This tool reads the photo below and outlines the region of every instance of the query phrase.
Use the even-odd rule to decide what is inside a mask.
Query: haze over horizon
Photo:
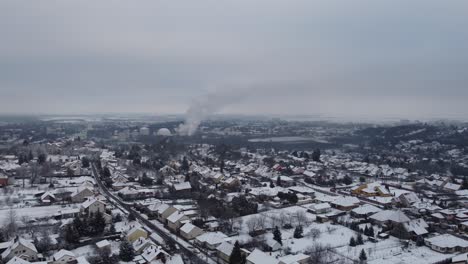
[[[409,1],[378,1],[366,0],[346,1],[328,0],[310,1],[304,0],[282,1],[278,0],[200,1],[142,1],[138,3],[114,1],[29,1],[7,0],[0,2],[0,113],[51,113],[55,114],[122,113],[182,114],[196,106],[202,106],[201,113],[288,115],[316,115],[358,117],[443,118],[466,118],[468,111],[468,2],[460,0],[450,1],[423,0]]]

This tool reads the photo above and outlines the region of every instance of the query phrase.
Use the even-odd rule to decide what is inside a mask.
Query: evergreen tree
[[[279,226],[276,226],[274,231],[273,234],[273,239],[277,241],[278,243],[282,245],[282,236],[281,232],[278,227]]]
[[[351,237],[349,245],[352,247],[355,247],[356,245],[356,241],[354,237]]]
[[[65,241],[70,244],[75,244],[79,242],[80,236],[80,235],[76,229],[73,225],[70,224],[66,226],[64,236]]]
[[[88,158],[86,157],[82,157],[81,163],[82,161],[82,167],[84,168],[88,168],[90,166],[90,162]]]
[[[3,229],[0,229],[0,243],[8,241],[7,240]]]
[[[281,180],[281,176],[278,176],[277,179],[276,184],[277,186],[281,186],[282,184]]]
[[[119,256],[122,261],[128,262],[132,261],[135,255],[134,249],[130,242],[126,240],[123,240],[120,245],[120,247]]]
[[[137,219],[135,217],[131,212],[128,217],[128,220],[130,221],[134,221]]]
[[[301,227],[300,225],[296,227],[294,231],[294,238],[302,238],[303,236],[303,230],[302,225]]]
[[[367,260],[367,256],[364,250],[365,249],[362,249],[359,256],[360,261],[363,262]]]
[[[111,175],[111,173],[108,167],[104,167],[103,172],[103,176],[106,177],[110,177]]]
[[[239,244],[237,240],[234,245],[234,247],[230,256],[229,261],[230,264],[241,264],[242,262],[242,258],[241,249]]]
[[[25,163],[25,159],[23,155],[24,154],[20,154],[18,158],[18,164],[21,165],[24,163]]]
[[[79,216],[76,216],[73,221],[73,225],[75,229],[76,229],[80,236],[81,235],[85,235],[86,233],[86,229],[87,227],[83,222]]]
[[[28,162],[34,159],[34,156],[31,150],[30,149],[28,156]]]
[[[372,227],[369,228],[369,232],[368,236],[371,237],[375,237],[374,228]]]
[[[463,179],[461,187],[462,190],[464,190],[468,189],[468,180],[466,176],[463,178]]]
[[[181,169],[182,171],[187,172],[189,171],[189,164],[187,159],[184,155],[182,162]]]
[[[109,233],[113,234],[116,233],[115,225],[112,223],[109,229]]]
[[[320,159],[321,153],[320,149],[317,149],[313,151],[312,156],[312,160],[316,162],[320,162]]]
[[[369,229],[367,225],[366,225],[363,233],[365,234],[363,235],[369,236]]]
[[[102,234],[106,226],[105,220],[103,215],[102,213],[98,211],[91,220],[91,225],[93,232],[95,235]]]
[[[44,230],[41,235],[42,236],[41,239],[37,245],[36,243],[36,247],[38,251],[38,252],[43,253],[47,252],[51,249],[52,243],[52,241],[49,235],[46,230]]]
[[[349,185],[352,184],[353,181],[351,177],[347,175],[343,178],[343,182],[345,185]]]
[[[359,245],[363,245],[364,244],[362,235],[359,233],[357,237],[356,244]]]
[[[275,186],[272,180],[270,178],[270,188],[274,188]]]

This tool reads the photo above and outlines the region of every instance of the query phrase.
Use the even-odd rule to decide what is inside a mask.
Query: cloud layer
[[[443,1],[432,0],[392,1],[359,0],[353,1],[323,0],[250,0],[228,1],[220,0],[182,1],[47,1],[4,0],[0,2],[0,113],[29,113],[33,112],[56,113],[127,112],[184,113],[192,102],[206,94],[231,93],[250,87],[248,96],[219,110],[228,113],[261,114],[316,114],[360,116],[364,115],[414,117],[467,116],[468,90],[468,2],[463,0]]]

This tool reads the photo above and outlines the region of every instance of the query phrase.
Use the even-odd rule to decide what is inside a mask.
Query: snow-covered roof
[[[215,249],[220,252],[228,256],[230,256],[234,247],[234,245],[229,242],[223,242]]]
[[[306,260],[310,258],[309,256],[301,253],[294,255],[287,255],[279,258],[279,259],[281,262],[282,263],[288,264],[301,263]]]
[[[86,201],[81,204],[82,209],[83,208],[87,208],[96,202],[97,202],[101,203],[105,205],[105,203],[95,198],[88,198]]]
[[[30,264],[30,262],[15,256],[16,257],[14,257],[9,261],[5,264]]]
[[[190,190],[191,188],[190,182],[181,182],[183,183],[178,183],[173,185],[173,186],[176,191],[185,190]]]
[[[156,246],[152,245],[148,247],[147,247],[142,254],[143,257],[146,261],[151,262],[156,259],[158,255],[163,254],[167,256],[169,255],[162,249],[163,248]]]
[[[179,211],[176,211],[170,215],[167,219],[169,222],[174,223],[175,223],[180,220],[184,217],[187,217],[183,213]]]
[[[247,257],[247,261],[248,261],[253,264],[278,264],[279,262],[280,261],[262,251],[256,249]]]
[[[197,228],[196,226],[190,223],[187,223],[183,225],[180,229],[180,231],[184,232],[188,234],[189,233],[194,229]]]
[[[15,238],[8,248],[3,252],[2,251],[1,257],[4,259],[10,254],[12,250],[16,249],[19,245],[23,245],[25,247],[30,249],[35,252],[38,252],[34,244],[31,242],[22,238],[16,237],[18,238]]]
[[[61,250],[57,252],[53,255],[53,259],[56,261],[61,259],[62,257],[67,256],[75,258],[75,254],[73,252],[63,249],[61,249]]]
[[[426,239],[426,241],[430,243],[432,245],[437,246],[441,248],[448,248],[461,247],[463,248],[468,247],[468,241],[462,239],[449,234],[443,234],[441,235]]]
[[[184,264],[184,262],[181,255],[177,254],[173,256],[172,256],[167,259],[166,260],[166,264]]]
[[[314,204],[309,207],[313,210],[321,210],[330,208],[332,207],[328,204],[330,203],[321,203],[317,204]]]
[[[370,218],[381,222],[390,221],[398,223],[402,223],[409,222],[410,220],[402,211],[398,210],[386,210],[377,213],[371,216],[370,217]]]
[[[365,204],[354,209],[351,211],[359,215],[366,215],[379,212],[383,210],[373,205],[367,204]]]
[[[108,246],[110,246],[111,245],[109,241],[107,240],[102,240],[98,242],[97,241],[96,245],[98,248],[102,248]]]
[[[354,197],[349,197],[350,196],[346,197],[341,197],[333,201],[332,204],[339,206],[348,207],[357,205],[361,202],[360,201],[358,198]]]
[[[403,224],[408,232],[413,232],[417,235],[423,235],[428,234],[427,228],[429,227],[427,223],[422,219],[415,219]]]
[[[206,243],[212,245],[220,244],[220,243],[224,242],[227,237],[224,233],[220,232],[207,232],[197,237],[196,240],[202,243]]]
[[[84,256],[81,256],[76,259],[77,263],[78,264],[90,264]]]

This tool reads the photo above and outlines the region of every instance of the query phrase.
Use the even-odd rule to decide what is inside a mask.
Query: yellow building
[[[127,232],[127,240],[132,243],[139,239],[140,238],[145,238],[145,240],[148,236],[148,234],[146,230],[145,230],[140,226],[135,226]]]

